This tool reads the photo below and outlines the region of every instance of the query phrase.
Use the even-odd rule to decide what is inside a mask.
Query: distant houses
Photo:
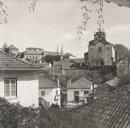
[[[11,45],[8,47],[9,51],[10,52],[15,55],[17,55],[19,51],[20,50],[13,45]]]
[[[17,56],[19,53],[19,49],[17,48],[13,45],[12,44],[8,46],[7,43],[4,43],[2,47],[1,49],[0,47],[0,51],[6,52],[7,53],[13,56]]]
[[[9,75],[9,80],[8,80],[11,87],[11,81],[14,81],[12,80],[13,78],[16,84],[17,98],[13,98],[21,102],[23,106],[24,105],[36,104],[38,107],[39,101],[39,97],[40,99],[40,103],[44,103],[46,102],[50,107],[52,104],[56,104],[60,106],[61,106],[61,92],[63,91],[66,96],[67,100],[67,105],[77,105],[88,102],[93,98],[97,97],[93,94],[93,90],[92,81],[95,83],[94,86],[94,91],[98,90],[100,94],[103,94],[104,94],[104,90],[100,93],[99,88],[96,89],[97,85],[95,84],[99,84],[103,81],[98,71],[101,70],[100,68],[98,69],[93,69],[96,71],[92,71],[89,67],[90,66],[101,66],[105,67],[106,66],[110,66],[111,68],[113,60],[111,60],[112,56],[112,44],[108,43],[106,40],[106,36],[104,32],[98,31],[100,32],[95,33],[94,38],[94,40],[90,41],[89,44],[89,49],[88,53],[85,54],[87,58],[70,58],[70,56],[74,57],[71,53],[67,53],[63,54],[63,53],[45,51],[45,50],[41,48],[29,47],[25,49],[27,50],[23,52],[24,56],[23,56],[22,60],[15,58],[18,56],[12,56],[12,54],[8,54],[3,52],[0,53],[7,55],[5,56],[10,56],[10,64],[6,64],[6,62],[1,62],[3,63],[3,67],[1,67],[2,71],[4,68],[4,73],[5,73],[5,69],[7,70],[8,69],[8,65],[12,64],[14,67],[10,67],[9,71],[5,74],[11,74],[10,72],[16,73],[17,74],[13,76]],[[32,99],[34,103],[32,103],[31,99],[28,103],[24,103],[25,97],[23,101],[18,97],[22,97],[22,93],[18,91],[21,86],[19,84],[19,80],[26,84],[27,90],[29,90],[29,86],[32,93],[30,97],[30,98],[34,96],[35,97],[37,101],[33,100],[33,97]],[[101,57],[105,57],[103,62],[103,66],[101,63],[97,63],[97,62],[93,65],[91,65],[93,53],[96,58],[96,55]],[[54,83],[54,81],[57,76],[61,77],[62,76],[65,82],[61,81],[60,82],[63,84],[61,88],[59,85],[59,81]],[[42,74],[44,70],[48,70],[48,74],[53,76],[53,80],[50,80],[49,77],[39,74]],[[12,53],[14,53],[18,52],[18,50],[15,46],[11,45],[10,44],[9,48]],[[48,66],[51,59],[52,58],[58,55],[58,58],[52,60],[53,62],[52,67]],[[17,70],[17,62],[21,67],[20,63],[27,66],[29,68],[24,68],[26,69],[19,67]],[[101,69],[107,71],[108,69],[110,74],[112,69],[110,70],[106,67]],[[16,64],[11,60],[13,59],[17,59]],[[97,51],[97,53],[91,51],[92,47],[94,51]],[[45,57],[49,56],[48,61],[47,61]],[[67,78],[72,78],[68,81],[67,82]],[[23,84],[23,89],[25,89],[24,86]],[[34,95],[35,90],[36,88],[36,92]],[[99,49],[101,50],[99,54]],[[33,85],[30,87],[31,83]],[[5,79],[5,76],[2,78]],[[59,61],[59,57],[60,55],[60,59]],[[100,82],[96,82],[96,81],[100,81]],[[24,91],[22,92],[27,92],[23,90]],[[28,96],[25,95],[27,98]],[[95,73],[95,75],[92,74]],[[105,49],[106,51],[103,50]],[[18,69],[21,68],[20,70]],[[77,78],[79,79],[74,79]]]
[[[92,87],[92,82],[83,77],[80,77],[74,80],[69,79],[67,83],[67,104],[68,106],[71,105],[69,106],[74,105],[78,105],[83,103],[87,103],[88,102],[90,97],[88,96],[92,93],[93,85]]]
[[[35,64],[41,63],[42,58],[43,54],[42,54],[44,50],[42,48],[38,48],[30,47],[25,49],[27,50],[24,52],[24,59],[33,63],[37,63]]]
[[[41,77],[39,80],[39,97],[41,98],[41,104],[43,104],[42,102],[47,102],[49,107],[50,106],[53,104],[55,104],[61,106],[61,101],[60,90],[61,92],[59,82],[57,82],[57,83],[53,81],[46,77]],[[43,98],[43,101],[42,100]]]
[[[47,70],[47,68],[38,66],[39,65],[34,65],[32,64],[19,59],[7,53],[0,51],[0,97],[3,97],[12,103],[18,102],[23,106],[29,106],[33,105],[36,107],[40,106],[39,105],[39,97],[41,97],[45,100],[51,105],[51,104],[55,104],[60,105],[60,86],[51,80],[48,79],[41,75],[42,72]]]
[[[61,55],[59,53],[51,51],[46,51],[43,49],[41,48],[30,47],[26,48],[27,49],[23,52],[24,54],[24,59],[32,63],[37,64],[42,64],[46,62],[46,60],[44,60],[46,56],[54,56]]]

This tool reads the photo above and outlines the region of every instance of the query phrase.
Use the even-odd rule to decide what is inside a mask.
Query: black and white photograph
[[[130,0],[0,0],[0,128],[130,128]]]

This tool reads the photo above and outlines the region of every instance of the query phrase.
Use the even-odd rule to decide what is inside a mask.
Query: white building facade
[[[39,81],[38,76],[40,69],[41,71],[40,67],[37,67],[31,64],[26,63],[20,60],[5,53],[1,52],[0,53],[0,97],[2,97],[6,99],[11,103],[18,102],[23,106],[29,106],[34,105],[32,106],[38,107],[39,104],[38,97]]]
[[[83,77],[80,78],[72,82],[71,80],[68,81],[67,86],[67,105],[77,105],[83,103],[87,103],[87,98],[92,91],[92,82]]]
[[[44,99],[44,101],[48,103],[48,104],[50,107],[53,103],[54,104],[61,106],[61,101],[60,88],[59,84],[54,82],[55,81],[49,80],[50,79],[43,77],[45,78],[41,78],[39,81],[39,97]]]

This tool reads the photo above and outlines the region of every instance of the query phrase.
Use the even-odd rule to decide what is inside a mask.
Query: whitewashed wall
[[[83,97],[84,95],[84,91],[91,91],[88,89],[68,89],[67,92],[67,102],[74,102],[74,91],[79,91],[79,97]]]
[[[37,72],[29,71],[3,71],[5,72],[0,72],[0,97],[4,97],[4,78],[16,78],[17,80],[17,97],[12,99],[10,98],[7,99],[11,102],[15,102],[19,101],[21,105],[25,106],[29,106],[34,105],[36,108],[38,105],[38,89],[39,87],[38,76]]]
[[[40,97],[44,98],[48,103],[49,101],[50,106],[52,104],[58,104],[60,106],[61,105],[60,100],[61,99],[60,94],[60,88],[47,88],[49,89],[45,88],[47,89],[40,89],[39,92],[39,97]],[[56,95],[56,90],[58,90],[58,101],[54,101],[54,99]],[[42,91],[45,91],[45,96],[42,97],[41,94]]]

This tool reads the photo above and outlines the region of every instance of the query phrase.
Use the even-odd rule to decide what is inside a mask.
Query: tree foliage
[[[61,56],[59,55],[47,55],[43,57],[42,60],[42,61],[46,61],[47,63],[51,63],[53,66],[53,62],[56,61],[61,61]]]
[[[96,11],[97,17],[97,21],[98,29],[103,30],[104,19],[103,14],[103,0],[80,0],[82,4],[81,8],[82,12],[82,19],[81,24],[78,29],[79,40],[80,40],[82,36],[84,31],[86,31],[88,22],[91,18],[91,13],[93,12],[95,13]],[[97,5],[97,8],[96,9],[92,7],[91,9],[87,7],[89,7],[89,5]]]
[[[61,61],[61,56],[59,55],[55,55],[54,57],[54,61]]]
[[[6,3],[2,3],[4,2],[0,0],[0,24],[6,23],[5,24],[7,23],[7,16],[8,18],[7,9],[8,9],[6,5],[4,4]]]
[[[129,49],[125,46],[121,44],[115,44],[114,46],[115,52],[115,57],[116,55],[115,59],[116,57],[116,62],[118,62],[126,58],[127,56],[128,58],[129,53]]]
[[[33,12],[34,14],[35,10],[35,9],[37,5],[37,2],[40,0],[32,0],[29,7],[29,12]]]
[[[4,53],[9,53],[9,49],[7,43],[4,43],[2,47],[2,51],[6,52]]]
[[[6,100],[2,98],[0,98],[0,128],[72,128],[72,118],[71,113],[65,110],[61,110],[60,108],[56,107],[45,108],[43,107],[38,108],[28,107],[23,107],[19,105],[21,104],[12,104],[10,103]]]
[[[53,63],[54,57],[51,55],[46,55],[46,56],[42,58],[48,63],[54,64]]]
[[[36,123],[37,114],[36,110],[37,112],[37,109],[35,109],[32,107],[23,107],[19,105],[21,104],[16,103],[18,104],[12,104],[10,103],[6,100],[2,98],[0,98],[0,124],[1,128],[26,128],[31,127],[29,128],[34,128],[35,125],[33,124]]]

